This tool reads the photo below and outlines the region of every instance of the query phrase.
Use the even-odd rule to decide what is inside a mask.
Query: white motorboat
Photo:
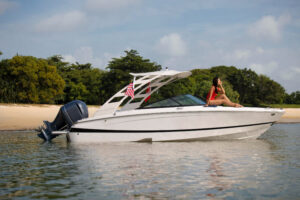
[[[219,106],[210,106],[206,107],[204,101],[191,95],[182,95],[163,100],[143,107],[141,106],[146,98],[163,86],[179,79],[190,76],[192,72],[182,72],[170,70],[145,73],[131,73],[135,80],[134,83],[135,97],[133,99],[125,94],[127,87],[119,91],[97,110],[93,117],[87,118],[87,110],[86,105],[82,102],[78,101],[72,104],[72,102],[62,107],[56,119],[51,123],[45,122],[46,126],[42,128],[39,136],[46,140],[50,140],[54,137],[63,133],[67,133],[67,137],[69,141],[77,143],[121,142],[155,142],[178,141],[213,140],[257,138],[268,129],[277,121],[278,121],[285,111],[281,109],[244,107],[240,108]]]

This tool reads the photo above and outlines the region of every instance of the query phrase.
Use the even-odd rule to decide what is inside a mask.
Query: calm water
[[[294,124],[284,125],[275,125],[258,140],[230,141],[193,142],[183,143],[128,143],[89,145],[76,145],[66,143],[65,137],[57,138],[51,143],[42,143],[35,133],[26,133],[18,132],[0,133],[0,199],[44,199],[48,198],[55,199],[300,199],[300,124]]]

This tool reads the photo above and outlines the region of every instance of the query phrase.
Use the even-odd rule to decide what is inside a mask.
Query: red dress
[[[210,100],[214,100],[217,95],[218,95],[215,91],[214,89]],[[206,97],[207,101],[209,99],[210,91],[207,95],[207,99]],[[218,92],[219,92],[222,90],[219,88],[217,88]]]

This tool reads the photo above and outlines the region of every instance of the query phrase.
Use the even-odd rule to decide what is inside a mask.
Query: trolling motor
[[[88,117],[88,109],[85,103],[79,100],[75,100],[68,103],[61,107],[54,121],[52,122],[47,121],[43,121],[45,126],[41,126],[38,131],[41,132],[37,135],[41,138],[46,141],[51,141],[51,140],[59,135],[52,132],[64,130],[69,130],[73,124],[77,122],[77,121]]]

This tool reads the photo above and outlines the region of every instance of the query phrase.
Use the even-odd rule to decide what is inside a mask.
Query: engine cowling
[[[53,134],[53,131],[68,130],[72,127],[71,126],[79,120],[83,119],[88,117],[88,109],[86,105],[83,101],[77,100],[75,100],[68,103],[61,107],[56,117],[53,122],[45,121],[44,122],[44,127],[41,127],[38,136],[47,141],[50,141],[58,135]]]

